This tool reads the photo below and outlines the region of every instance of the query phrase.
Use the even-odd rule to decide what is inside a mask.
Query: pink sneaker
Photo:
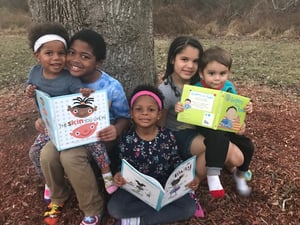
[[[191,198],[195,200],[196,208],[194,215],[195,217],[200,218],[204,218],[205,216],[204,211],[199,202],[194,193],[190,193]]]
[[[205,216],[204,212],[199,202],[197,200],[196,205],[196,210],[194,214],[195,217],[200,218],[204,218]]]
[[[106,188],[107,193],[111,194],[117,190],[119,188],[115,185],[112,185]]]

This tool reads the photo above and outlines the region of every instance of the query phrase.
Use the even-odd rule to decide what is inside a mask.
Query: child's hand
[[[245,122],[237,133],[239,135],[243,135],[245,133],[246,129],[246,125]]]
[[[94,92],[94,90],[89,88],[80,88],[80,92],[84,97],[88,97],[90,94]]]
[[[175,109],[174,107],[176,113],[183,112],[184,110],[183,104],[181,102],[177,102],[175,105]]]
[[[251,100],[247,105],[245,109],[245,112],[250,114],[251,113],[253,112],[253,104]]]
[[[117,131],[116,126],[112,125],[110,125],[110,126],[103,129],[99,131],[98,130],[97,137],[98,137],[100,141],[112,141],[116,139],[118,134]]]
[[[197,190],[200,182],[200,180],[196,175],[194,179],[192,180],[194,181],[191,181],[188,185],[189,188],[193,190]]]
[[[126,180],[124,178],[121,174],[122,173],[118,172],[114,175],[114,182],[116,186],[120,187],[124,185],[125,183],[126,185]]]
[[[47,133],[46,128],[41,118],[38,118],[35,122],[35,126],[36,130],[37,130],[41,133],[46,133],[46,131]]]
[[[36,87],[35,85],[30,84],[26,87],[25,92],[25,94],[26,96],[31,98],[35,97],[35,93]]]

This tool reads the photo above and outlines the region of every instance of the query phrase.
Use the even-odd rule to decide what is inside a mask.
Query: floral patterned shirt
[[[121,159],[125,159],[134,167],[139,171],[156,179],[163,185],[164,185],[172,171],[179,165],[182,161],[178,153],[178,150],[175,138],[171,131],[166,128],[158,127],[158,134],[153,140],[149,141],[142,140],[135,131],[135,129],[131,129],[122,139],[120,145],[120,155]]]

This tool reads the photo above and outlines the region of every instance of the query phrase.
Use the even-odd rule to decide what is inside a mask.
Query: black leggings
[[[205,155],[206,161],[206,167],[214,167],[223,168],[226,157],[228,152],[229,142],[231,142],[239,147],[242,152],[244,156],[244,163],[237,168],[241,171],[247,171],[249,167],[254,151],[254,145],[250,139],[243,135],[238,135],[234,133],[217,130],[213,130],[208,128],[198,127],[200,133],[205,137],[204,142],[206,146],[206,151]]]

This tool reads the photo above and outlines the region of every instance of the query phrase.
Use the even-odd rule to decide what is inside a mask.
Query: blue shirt
[[[101,75],[99,79],[92,83],[83,83],[84,87],[89,88],[96,90],[106,90],[107,92],[108,99],[111,105],[109,110],[111,123],[114,123],[116,119],[121,118],[130,118],[129,109],[129,105],[124,91],[122,86],[120,82],[109,75],[103,71],[101,71]]]

